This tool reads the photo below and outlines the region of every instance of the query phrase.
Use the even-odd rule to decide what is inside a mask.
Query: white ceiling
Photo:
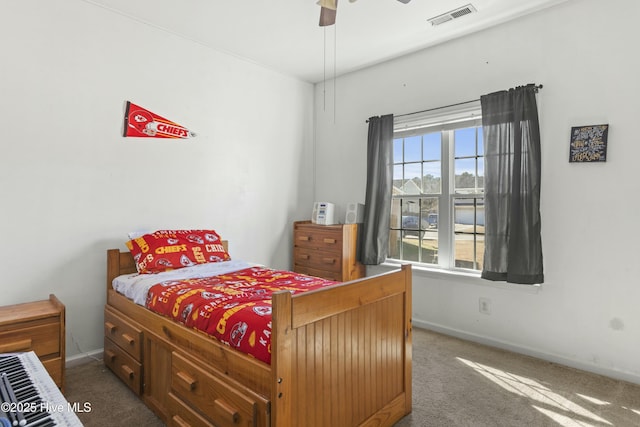
[[[338,3],[336,26],[318,27],[320,7],[312,0],[83,0],[89,3],[196,42],[219,51],[225,52],[282,73],[315,83],[324,79],[359,69],[434,45],[456,37],[486,28],[562,2],[567,0],[412,0],[408,5],[395,0],[359,0],[354,2],[342,0]],[[434,27],[426,20],[468,4],[473,5],[478,11]]]

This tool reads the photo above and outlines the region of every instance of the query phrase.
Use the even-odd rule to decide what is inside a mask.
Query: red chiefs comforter
[[[252,267],[227,274],[212,277],[171,281],[155,285],[150,288],[146,303],[148,309],[171,318],[192,328],[202,331],[239,350],[269,364],[271,359],[271,293],[285,289],[295,294],[332,285],[336,282],[291,272],[258,267]]]

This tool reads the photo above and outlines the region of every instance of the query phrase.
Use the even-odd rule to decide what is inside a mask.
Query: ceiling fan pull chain
[[[336,122],[336,109],[337,101],[336,103],[337,95],[337,86],[336,71],[337,65],[336,67],[337,61],[337,23],[334,26],[334,41],[333,76],[333,112],[334,126]]]

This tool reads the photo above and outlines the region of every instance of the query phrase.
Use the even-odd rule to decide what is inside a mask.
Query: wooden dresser
[[[0,307],[0,353],[34,351],[58,387],[64,392],[65,346],[65,307],[54,295],[50,295],[48,300],[37,301]]]
[[[357,224],[320,225],[314,224],[310,221],[299,221],[294,223],[294,271],[301,273],[338,281],[347,281],[357,279],[365,276],[365,267],[356,258],[357,244]]]

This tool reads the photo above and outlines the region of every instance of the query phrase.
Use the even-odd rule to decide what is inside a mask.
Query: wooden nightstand
[[[48,300],[31,302],[0,307],[0,353],[34,351],[58,387],[64,392],[65,346],[65,307],[52,293]]]
[[[296,272],[337,281],[347,281],[357,279],[365,276],[365,267],[356,258],[357,246],[357,224],[320,225],[311,223],[311,221],[299,221],[294,223],[294,271]]]

